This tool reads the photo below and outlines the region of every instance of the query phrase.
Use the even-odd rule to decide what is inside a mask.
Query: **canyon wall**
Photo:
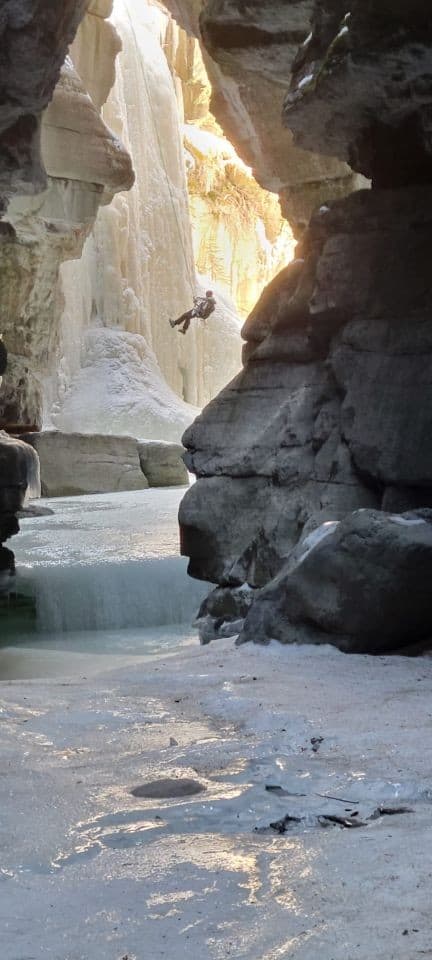
[[[134,178],[129,154],[104,122],[69,58],[64,56],[79,21],[77,9],[66,24],[62,15],[47,14],[48,22],[39,22],[38,15],[23,19],[21,29],[16,28],[16,44],[20,41],[29,55],[28,44],[32,44],[32,63],[23,56],[19,68],[23,72],[16,84],[30,91],[34,77],[41,70],[40,84],[51,82],[50,90],[38,102],[38,108],[46,107],[42,116],[38,115],[37,158],[33,141],[25,150],[20,139],[14,156],[22,174],[11,169],[6,210],[2,219],[1,267],[2,333],[9,352],[9,360],[0,395],[0,423],[4,425],[24,424],[40,426],[43,418],[45,379],[55,366],[58,354],[59,324],[63,298],[59,277],[60,265],[66,260],[79,257],[101,204],[109,203],[116,191],[130,188]],[[111,5],[93,3],[88,14],[94,33],[113,39],[106,56],[111,58],[111,70],[118,49],[113,28],[105,19]],[[49,52],[42,41],[43,29],[49,31],[50,42],[58,41],[58,49]],[[34,170],[28,167],[29,152],[33,154]],[[63,65],[54,71],[59,55],[63,55]],[[47,104],[60,71],[52,102]]]
[[[297,146],[320,152],[321,174],[330,155],[330,172],[349,162],[359,176],[370,178],[372,187],[335,200],[342,178],[322,177],[316,195],[320,201],[297,248],[296,259],[268,286],[244,326],[244,370],[212,403],[185,435],[189,466],[198,477],[181,506],[182,539],[192,574],[236,590],[242,583],[258,589],[258,598],[247,617],[244,638],[264,640],[274,636],[286,641],[335,642],[344,649],[378,650],[389,647],[392,638],[411,643],[420,636],[414,608],[393,603],[394,616],[384,634],[379,616],[372,627],[373,609],[392,610],[391,597],[406,595],[412,571],[428,557],[432,492],[430,360],[432,337],[428,242],[432,225],[430,135],[432,39],[425,3],[402,4],[342,2],[249,4],[210,1],[202,5],[197,23],[197,4],[175,3],[179,17],[189,10],[191,27],[199,30],[222,75],[221,84],[232,90],[233,77],[253,122],[249,80],[255,72],[256,114],[267,108],[266,83],[284,81],[284,119]],[[248,140],[260,154],[253,168],[280,171],[291,152],[281,133],[282,122],[273,115],[276,135]],[[397,521],[408,532],[403,543],[376,522],[376,510],[402,517]],[[331,521],[324,547],[311,534],[321,524]],[[426,634],[432,631],[431,610],[422,604]],[[295,193],[285,183],[282,188],[289,209]],[[380,570],[371,558],[381,555],[388,560]],[[336,534],[337,522],[346,518],[343,534]],[[307,182],[303,210],[312,196]],[[347,612],[358,604],[357,622]],[[262,79],[263,97],[256,90]],[[414,532],[424,528],[423,540]]]

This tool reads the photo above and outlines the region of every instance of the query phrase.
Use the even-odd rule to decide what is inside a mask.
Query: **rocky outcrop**
[[[19,530],[17,515],[22,509],[28,495],[36,496],[40,495],[39,466],[37,454],[30,446],[20,440],[13,439],[0,430],[0,595],[9,591],[10,582],[15,570],[13,552],[4,546],[5,541],[16,534]]]
[[[42,496],[57,497],[144,489],[150,486],[188,485],[188,475],[182,459],[183,448],[179,444],[159,442],[138,442],[135,438],[122,435],[71,433],[63,433],[59,431],[42,431],[23,435],[23,439],[35,449],[39,458]]]
[[[216,118],[246,164],[251,167],[258,182],[267,189],[279,193],[284,214],[297,230],[306,226],[314,208],[326,200],[346,195],[360,183],[346,162],[322,155],[313,144],[313,153],[300,148],[294,142],[292,132],[281,125],[281,115],[292,68],[296,61],[300,44],[304,44],[310,34],[314,3],[308,0],[287,4],[278,0],[245,3],[239,0],[167,0],[166,5],[184,28],[199,37],[204,47],[204,60],[213,91],[211,105]]]
[[[150,487],[173,486],[188,486],[188,473],[183,461],[184,448],[179,444],[164,442],[157,442],[147,441],[138,444],[138,452],[141,468],[146,477]]]
[[[37,451],[40,462],[42,495],[46,497],[56,497],[143,489],[148,487],[148,482],[141,469],[136,439],[130,437],[72,433],[64,434],[54,431],[45,431],[40,433],[29,434],[24,438]]]
[[[432,512],[428,510],[396,515],[364,510],[352,514],[339,523],[331,523],[319,528],[301,543],[275,579],[262,589],[247,617],[238,641],[268,642],[273,638],[285,643],[331,643],[346,652],[380,654],[422,643],[428,645],[432,644],[432,597],[429,584],[432,571]]]
[[[184,131],[190,214],[195,262],[199,274],[211,276],[214,283],[232,298],[240,315],[244,319],[253,307],[262,289],[292,256],[294,241],[290,225],[282,218],[278,196],[260,187],[251,170],[238,156],[233,146],[224,135],[210,108],[212,92],[199,41],[180,28],[173,18],[169,16],[163,46],[173,76]]]
[[[432,505],[430,426],[432,403],[429,379],[432,339],[428,241],[432,216],[432,167],[429,160],[428,111],[432,38],[425,26],[425,4],[415,4],[408,17],[402,4],[350,4],[350,13],[336,0],[316,4],[312,34],[297,54],[284,117],[302,146],[335,154],[372,179],[373,190],[361,190],[341,200],[330,199],[317,210],[297,249],[297,259],[268,288],[245,324],[244,370],[203,413],[186,434],[187,462],[198,478],[181,506],[182,541],[192,574],[228,587],[245,583],[261,588],[283,571],[274,588],[284,617],[292,621],[291,565],[298,542],[325,521],[342,521],[339,534],[352,529],[352,568],[354,572],[359,508],[398,512]],[[332,626],[314,607],[311,616],[319,634],[343,647],[348,635],[347,649],[379,649],[378,635],[383,623],[371,608],[370,621],[354,628],[345,602]],[[340,552],[329,567],[335,610],[339,588],[352,598],[374,577],[372,562],[361,583],[347,570],[345,583]],[[423,638],[413,604],[401,612],[402,636],[390,615],[382,644]],[[233,44],[229,56],[244,64],[244,50],[250,52],[250,30],[239,22],[233,35],[244,39]],[[213,9],[213,25],[240,4],[206,4],[200,24]],[[387,562],[395,563],[397,590],[404,590],[404,546],[400,556],[386,552]],[[246,637],[279,630],[261,627],[251,607]],[[423,551],[413,551],[406,574],[407,591]],[[267,36],[267,55],[261,33],[262,62],[272,61],[275,39]],[[300,620],[306,621],[313,587],[303,594]],[[369,540],[370,552],[380,549],[381,532]],[[305,5],[290,4],[287,22]],[[376,605],[387,603],[377,583]],[[296,632],[302,639],[312,637],[313,629]],[[228,32],[222,29],[220,44],[229,44]],[[246,21],[254,5],[247,4]],[[328,575],[319,567],[325,585]]]
[[[19,13],[14,4],[8,4],[7,28],[4,39],[9,45],[8,62],[17,63],[13,91],[17,99],[15,111],[28,111],[23,121],[37,127],[37,136],[27,145],[21,138],[14,149],[13,161],[9,162],[7,152],[2,178],[9,205],[1,223],[0,292],[4,307],[0,328],[9,351],[9,364],[0,395],[0,425],[41,425],[44,411],[44,381],[55,361],[63,294],[58,279],[60,264],[67,259],[79,257],[100,205],[109,201],[116,191],[130,187],[133,181],[130,156],[102,120],[98,108],[91,99],[66,52],[86,5],[63,3],[61,11],[45,3],[36,6],[30,2]],[[105,34],[114,30],[103,19],[103,9],[98,7],[99,13],[90,16]],[[118,42],[111,46],[113,61],[118,48]],[[46,107],[42,119],[35,114]],[[104,4],[105,13],[109,14],[111,5]],[[10,51],[17,49],[17,61]],[[10,128],[7,135],[12,143]]]

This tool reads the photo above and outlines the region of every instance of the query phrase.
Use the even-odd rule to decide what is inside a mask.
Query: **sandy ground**
[[[99,663],[103,673],[85,672],[85,659],[62,661],[70,679],[4,681],[0,686],[0,899],[1,957],[7,960],[128,960],[247,958],[251,960],[412,960],[432,956],[430,908],[432,867],[432,660],[426,659],[347,657],[329,648],[235,648],[231,640],[200,648],[184,648],[176,657]],[[131,796],[132,788],[160,777],[193,777],[206,787],[206,792],[184,799],[146,800]],[[317,819],[323,815],[356,816],[365,825],[347,828]],[[286,814],[298,817],[283,836],[267,826]],[[372,817],[378,808],[408,806],[411,812]],[[266,785],[283,787],[285,794],[265,790]]]

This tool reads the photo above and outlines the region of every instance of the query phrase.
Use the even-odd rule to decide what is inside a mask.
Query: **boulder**
[[[36,452],[28,445],[20,440],[14,439],[4,432],[0,430],[0,594],[9,592],[15,571],[13,552],[1,545],[12,536],[19,532],[18,516],[19,512],[23,508],[28,495],[38,496],[40,492],[39,479],[39,462]]]
[[[43,496],[52,497],[145,489],[149,483],[141,470],[136,439],[125,436],[115,436],[96,434],[63,433],[55,431],[44,431],[25,435],[26,441],[33,446],[39,456],[41,467],[41,484]]]
[[[141,468],[147,479],[149,487],[176,486],[188,486],[188,472],[183,460],[184,448],[179,444],[160,441],[147,441],[138,443],[138,452]]]
[[[253,603],[254,592],[248,584],[233,589],[227,588],[217,588],[213,591],[203,600],[194,625],[198,628],[200,643],[205,645],[215,638],[231,637],[240,633],[243,626],[245,617]]]
[[[432,572],[432,510],[427,509],[398,514],[387,514],[367,509],[356,511],[339,522],[323,524],[300,543],[275,579],[262,589],[247,616],[238,642],[267,642],[274,638],[284,643],[331,643],[345,652],[379,654],[432,642],[432,594],[430,587]]]

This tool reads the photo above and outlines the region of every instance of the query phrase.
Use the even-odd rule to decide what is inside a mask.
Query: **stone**
[[[432,31],[427,0],[415,0],[407,6],[402,0],[377,0],[366,5],[362,0],[354,0],[349,6],[337,0],[326,0],[315,4],[310,39],[296,58],[290,90],[285,101],[285,122],[294,134],[296,144],[304,149],[319,150],[346,161],[380,187],[395,187],[431,182],[430,100],[432,95],[431,51]]]
[[[106,125],[79,77],[70,58],[67,57],[51,102],[44,113],[41,131],[41,149],[47,171],[51,177],[83,182],[87,184],[100,184],[107,193],[109,199],[118,191],[130,189],[135,181],[131,158],[119,140]],[[113,78],[115,58],[121,46],[118,41],[111,53],[111,81]],[[109,83],[104,86],[104,93],[109,92]],[[103,27],[103,21],[98,30],[98,35]]]
[[[138,452],[141,468],[147,479],[149,487],[178,486],[188,486],[189,481],[188,472],[183,461],[184,448],[179,444],[160,441],[146,441],[138,443]]]
[[[4,542],[19,532],[18,515],[25,505],[27,496],[39,496],[40,492],[38,456],[31,446],[22,441],[11,437],[3,431],[0,431],[0,594],[9,592],[11,588],[15,571],[14,558],[13,552],[3,546]]]
[[[0,27],[0,37],[1,47],[5,54],[0,61],[0,86],[2,90],[2,101],[0,111],[0,196],[8,200],[15,192],[31,194],[46,187],[45,175],[40,152],[40,117],[50,100],[69,46],[87,5],[86,0],[65,0],[59,5],[46,0],[14,0],[3,5]]]
[[[46,497],[55,497],[145,489],[149,485],[141,469],[136,440],[130,437],[73,433],[67,434],[55,431],[44,431],[25,435],[25,440],[34,447],[39,456],[40,462],[42,495]]]
[[[201,644],[207,644],[213,639],[238,635],[243,626],[245,618],[253,602],[255,594],[252,588],[246,584],[237,588],[217,588],[208,595],[201,604],[194,626],[197,627]]]
[[[223,585],[246,583],[260,588],[277,573],[300,538],[324,521],[338,520],[359,508],[378,508],[392,503],[405,509],[429,506],[432,500],[432,467],[430,437],[432,398],[429,379],[432,347],[430,268],[426,238],[432,227],[432,191],[427,185],[394,190],[360,191],[317,211],[298,248],[298,261],[272,281],[244,326],[243,334],[247,339],[243,370],[205,410],[184,435],[187,466],[198,477],[180,507],[183,552],[190,558],[190,574]]]
[[[284,212],[294,229],[305,227],[315,206],[333,197],[346,195],[360,183],[347,163],[332,156],[325,156],[315,143],[312,154],[294,144],[292,132],[282,126],[281,119],[284,97],[291,81],[291,72],[299,47],[310,33],[314,4],[313,0],[298,0],[288,5],[282,0],[245,4],[243,0],[167,0],[166,5],[176,19],[186,30],[199,38],[205,50],[204,61],[213,89],[211,105],[216,118],[246,164],[251,167],[258,183],[265,188],[280,194]]]
[[[300,543],[276,578],[261,590],[247,617],[238,641],[267,642],[274,638],[284,643],[331,643],[345,652],[381,654],[432,642],[432,594],[430,590],[430,580],[432,573],[432,510],[422,510],[396,515],[367,510],[359,510],[345,517],[341,522],[324,525]]]

